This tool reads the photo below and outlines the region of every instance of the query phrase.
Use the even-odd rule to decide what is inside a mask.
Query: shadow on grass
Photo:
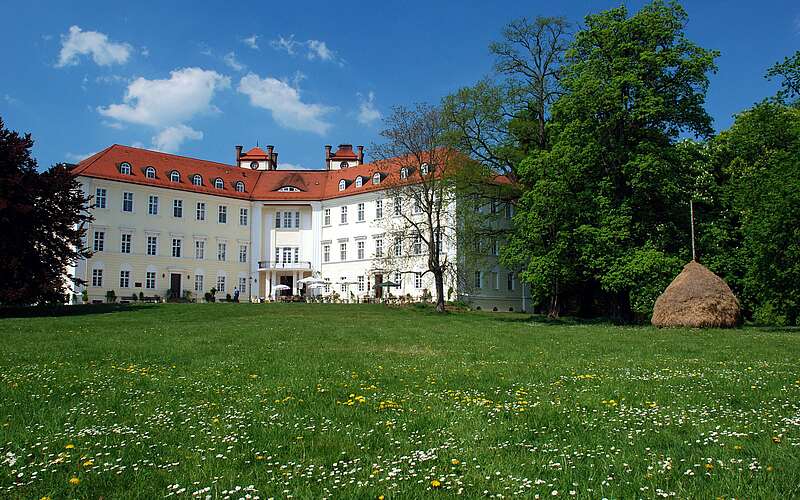
[[[140,311],[155,307],[154,305],[110,304],[87,304],[83,305],[64,305],[42,306],[20,306],[0,307],[0,318],[27,318],[89,315]]]

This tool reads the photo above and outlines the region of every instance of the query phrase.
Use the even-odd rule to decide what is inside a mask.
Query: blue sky
[[[155,148],[215,161],[232,162],[235,145],[275,144],[282,165],[322,168],[325,144],[368,144],[379,140],[380,119],[394,105],[438,101],[443,96],[492,72],[492,60],[486,48],[510,19],[523,16],[562,15],[579,24],[585,15],[621,4],[611,1],[419,1],[398,2],[237,2],[236,7],[217,2],[16,2],[0,21],[0,53],[4,62],[0,80],[0,113],[9,128],[34,134],[35,153],[42,167],[58,161],[74,161],[116,143]],[[733,114],[774,93],[776,86],[762,78],[767,67],[800,48],[800,2],[793,0],[733,1],[684,1],[690,17],[687,35],[701,46],[721,51],[718,74],[713,75],[707,106],[718,130],[729,127]],[[643,1],[628,1],[629,9],[637,10]]]

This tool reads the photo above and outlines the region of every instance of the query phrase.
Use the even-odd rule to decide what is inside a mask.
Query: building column
[[[261,258],[262,220],[262,203],[254,203],[252,206],[252,216],[250,236],[251,257],[250,270],[251,283],[250,290],[250,301],[253,302],[259,297],[260,283],[259,262]]]

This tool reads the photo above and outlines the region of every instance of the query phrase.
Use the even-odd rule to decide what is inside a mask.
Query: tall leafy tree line
[[[520,19],[509,24],[501,41],[489,46],[497,61],[495,75],[445,98],[442,106],[451,123],[450,143],[494,171],[509,175],[520,186],[513,226],[501,257],[504,264],[519,271],[542,311],[554,317],[564,313],[612,317],[623,322],[648,318],[657,296],[690,258],[689,200],[696,201],[700,260],[727,280],[742,301],[747,316],[766,323],[797,324],[800,304],[800,161],[798,115],[800,52],[769,69],[767,76],[781,81],[778,94],[739,114],[731,129],[715,136],[704,102],[718,52],[695,45],[685,34],[688,15],[678,3],[655,0],[634,14],[622,7],[587,16],[581,29],[574,28],[562,18]]]

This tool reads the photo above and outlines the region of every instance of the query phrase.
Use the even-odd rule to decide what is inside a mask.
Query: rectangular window
[[[327,207],[324,211],[323,225],[327,226],[331,225],[331,210]]]
[[[330,262],[330,245],[323,245],[323,262],[328,263],[326,262]]]
[[[400,196],[396,196],[394,199],[393,205],[394,209],[394,215],[399,217],[402,213],[402,199]]]
[[[361,260],[365,258],[365,243],[363,240],[357,242],[357,259]]]
[[[423,274],[420,272],[416,272],[415,275],[415,288],[420,290],[423,286],[423,278],[422,280]]]
[[[247,278],[243,277],[239,277],[239,290],[242,294],[246,293],[247,282]]]
[[[275,221],[275,228],[281,228],[281,212],[279,211],[276,212]]]
[[[92,272],[92,286],[95,287],[102,287],[103,285],[103,270],[101,269],[93,269]]]
[[[300,248],[296,247],[294,249],[294,261],[295,263],[299,263],[299,249]]]
[[[340,243],[340,260],[342,261],[346,261],[347,259],[347,244],[345,243]]]
[[[347,222],[347,206],[345,206],[341,207],[340,223],[342,224],[346,224]]]
[[[414,238],[413,243],[413,251],[415,255],[421,255],[422,253],[422,240],[421,235],[417,234]]]
[[[240,208],[240,213],[239,222],[241,226],[247,226],[248,224],[248,209],[246,208]]]
[[[177,200],[177,199],[173,201],[173,217],[178,218],[182,218],[183,212],[183,201],[181,200]]]
[[[227,206],[221,205],[218,209],[218,222],[223,224],[227,223]]]
[[[413,214],[421,214],[422,212],[422,206],[421,201],[419,196],[414,196]]]
[[[125,212],[133,212],[133,207],[134,207],[133,203],[134,195],[132,192],[123,192],[123,201],[122,210]]]
[[[104,188],[97,188],[95,198],[95,208],[107,208],[107,190]]]
[[[284,228],[289,229],[292,227],[292,213],[287,211],[288,212],[283,212],[283,224]]]
[[[380,238],[375,240],[375,257],[383,257],[383,240],[384,239]]]
[[[206,204],[203,202],[197,202],[196,207],[196,220],[201,221],[207,220],[206,219]]]
[[[505,217],[510,220],[513,216],[513,206],[511,202],[510,201],[505,203]]]
[[[362,223],[365,219],[365,203],[359,203],[357,206],[357,220]]]
[[[363,276],[358,276],[357,279],[358,287],[358,291],[360,292],[364,292],[366,287],[365,286],[365,277]]]
[[[121,270],[120,273],[120,277],[119,284],[120,288],[129,288],[130,286],[130,271],[128,270]]]
[[[172,257],[176,257],[179,258],[181,257],[182,241],[180,238],[173,238],[172,241]]]
[[[375,218],[380,220],[383,216],[383,205],[382,200],[376,200],[375,205]]]
[[[243,244],[239,246],[239,263],[243,263],[247,262],[247,256],[248,246],[245,244]]]
[[[145,288],[148,289],[155,289],[156,287],[156,272],[147,271],[146,273]]]
[[[225,261],[226,259],[226,247],[227,247],[226,243],[218,243],[218,261]]]
[[[478,289],[482,288],[482,272],[480,271],[475,271],[474,280],[474,287]]]
[[[498,240],[493,240],[492,245],[491,251],[491,255],[496,256],[498,255],[499,251],[499,244]]]
[[[300,213],[301,212],[297,211],[295,213],[295,228],[300,229]]]
[[[147,244],[146,255],[153,256],[157,255],[158,240],[157,236],[147,236]]]
[[[509,272],[507,276],[507,288],[510,292],[511,291],[515,290],[515,278],[514,273]]]
[[[121,253],[130,254],[131,252],[132,235],[123,233],[121,236],[121,246],[120,251]]]
[[[492,283],[495,290],[499,290],[499,273],[495,272],[491,272],[490,276],[491,282]]]
[[[402,237],[400,236],[396,236],[394,242],[394,255],[397,256],[401,256],[402,254]]]
[[[149,195],[148,200],[148,215],[158,215],[159,201],[158,196],[154,195]]]
[[[225,276],[218,276],[217,281],[217,291],[220,292],[225,292],[226,280]]]
[[[196,275],[195,276],[195,282],[194,289],[197,294],[202,294],[204,290],[204,276],[202,275],[198,274]]]
[[[93,251],[99,252],[104,250],[104,241],[105,231],[94,231],[93,247]]]
[[[402,273],[398,272],[396,272],[394,277],[394,281],[401,289],[403,286],[403,278]]]
[[[490,212],[491,214],[495,214],[497,213],[498,203],[497,199],[493,198],[491,200],[491,207]]]
[[[201,260],[204,259],[205,249],[205,241],[203,240],[196,240],[195,243],[195,259]]]

